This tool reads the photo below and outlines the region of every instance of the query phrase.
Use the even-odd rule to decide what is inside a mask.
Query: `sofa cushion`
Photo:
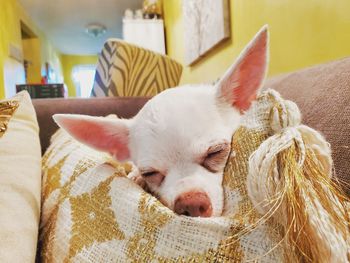
[[[283,97],[291,100],[297,103],[302,113],[303,123],[321,132],[331,145],[334,161],[335,173],[342,183],[344,189],[350,196],[350,96],[350,58],[346,58],[341,60],[321,65],[273,78],[268,81],[264,87],[275,89],[280,92]]]
[[[39,131],[35,113],[28,92],[21,92],[11,99],[0,101],[0,256],[1,262],[34,262],[35,259],[40,211],[41,168],[41,159],[39,135]]]

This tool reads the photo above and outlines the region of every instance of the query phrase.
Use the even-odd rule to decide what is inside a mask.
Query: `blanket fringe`
[[[249,172],[247,180],[248,194],[258,212],[262,214],[265,221],[271,218],[282,226],[283,232],[283,245],[286,252],[287,262],[350,262],[350,224],[348,206],[349,200],[332,178],[332,163],[330,147],[323,137],[316,131],[306,126],[300,124],[300,112],[294,103],[281,99],[278,93],[271,92],[276,103],[271,112],[271,127],[273,135],[263,142],[251,156],[249,162]]]

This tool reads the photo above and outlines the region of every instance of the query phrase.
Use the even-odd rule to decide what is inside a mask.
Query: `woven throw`
[[[270,90],[261,95],[245,115],[241,127],[233,134],[231,154],[226,165],[223,182],[225,206],[222,217],[204,218],[195,218],[177,215],[159,202],[156,198],[145,192],[131,180],[127,176],[131,166],[118,164],[107,155],[95,151],[75,141],[61,129],[52,137],[52,143],[43,157],[43,198],[40,239],[42,262],[282,262],[297,258],[289,248],[285,238],[284,224],[274,217],[266,217],[267,211],[256,209],[260,204],[252,193],[248,193],[247,183],[255,174],[250,173],[250,157],[257,153],[262,143],[272,137],[278,130],[275,122],[270,121],[283,114],[283,110],[278,111],[278,103],[285,105],[277,92]],[[297,110],[296,106],[290,110]]]

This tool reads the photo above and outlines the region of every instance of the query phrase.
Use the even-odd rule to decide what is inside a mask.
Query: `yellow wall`
[[[43,69],[45,62],[49,62],[52,67],[55,71],[60,81],[62,81],[62,70],[60,60],[60,54],[47,39],[43,33],[37,28],[16,0],[0,0],[0,98],[5,97],[4,76],[4,70],[8,71],[9,70],[4,68],[4,65],[12,64],[7,62],[9,59],[9,45],[11,44],[16,46],[22,50],[22,43],[20,25],[21,20],[37,35],[40,41],[41,52],[41,66]]]
[[[29,61],[29,63],[27,73],[27,82],[30,83],[40,83],[41,81],[41,44],[39,39],[37,38],[32,38],[28,39],[23,39],[22,42],[23,51],[24,59],[28,61]]]
[[[310,0],[306,1],[286,0],[230,0],[231,39],[221,44],[193,66],[184,68],[181,83],[187,83],[206,82],[216,80],[233,62],[245,45],[263,24],[268,24],[270,29],[270,64],[269,75],[273,75],[286,72],[340,58],[350,56],[350,0]],[[181,0],[163,0],[166,31],[167,47],[168,54],[180,62],[184,62],[183,30]]]
[[[33,32],[38,38],[40,42],[41,69],[42,71],[45,70],[45,63],[48,62],[53,70],[54,70],[58,78],[57,82],[63,82],[63,74],[61,62],[61,55],[59,51],[54,47],[54,44],[49,41],[44,33],[37,27],[26,13],[22,6],[17,3],[17,11],[18,19],[24,22]],[[11,0],[12,2],[16,2],[18,0]]]
[[[18,19],[16,15],[17,11],[16,10],[16,6],[12,0],[1,0],[0,3],[0,98],[3,98],[5,96],[4,83],[4,66],[9,54],[9,44],[12,43],[20,47],[21,45],[21,34]]]
[[[74,83],[72,77],[72,72],[75,66],[84,65],[96,65],[98,60],[98,56],[97,55],[93,56],[87,56],[67,55],[63,55],[62,54],[61,59],[63,70],[64,79],[68,89],[68,93],[69,97],[75,97],[76,95],[76,91]]]

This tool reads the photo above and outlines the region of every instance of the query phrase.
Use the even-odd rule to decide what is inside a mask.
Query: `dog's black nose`
[[[182,194],[175,200],[175,204],[174,209],[177,214],[195,217],[209,217],[211,216],[213,211],[211,203],[209,198],[207,194],[203,192],[195,191],[190,191],[192,192],[187,192]]]

